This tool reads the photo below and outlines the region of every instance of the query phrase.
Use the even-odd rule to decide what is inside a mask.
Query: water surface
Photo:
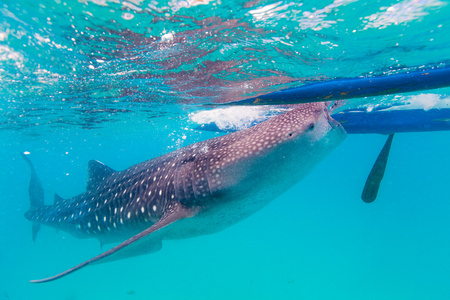
[[[46,190],[47,203],[51,202],[55,191],[65,199],[84,191],[87,178],[87,161],[97,159],[118,170],[218,134],[198,131],[188,115],[206,108],[201,105],[234,101],[311,82],[347,77],[386,75],[420,69],[448,66],[450,55],[448,29],[449,1],[360,1],[348,0],[297,2],[293,1],[171,1],[139,0],[43,1],[37,2],[0,0],[0,135],[2,139],[0,181],[0,224],[2,240],[0,244],[0,299],[333,299],[449,299],[450,235],[448,132],[398,134],[394,141],[388,167],[377,199],[371,206],[361,202],[360,196],[366,178],[386,137],[377,135],[352,135],[307,178],[253,217],[218,234],[182,241],[166,241],[162,250],[156,254],[90,267],[53,283],[38,285],[29,284],[28,280],[52,275],[98,254],[101,248],[95,240],[78,240],[64,233],[43,227],[35,244],[31,240],[31,224],[22,217],[28,206],[29,169],[19,153],[29,151]],[[382,106],[395,98],[407,103],[412,99],[448,99],[449,89],[403,94],[348,101],[347,107],[365,103]]]

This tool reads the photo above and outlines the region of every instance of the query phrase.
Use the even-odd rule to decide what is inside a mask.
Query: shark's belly
[[[193,217],[180,220],[171,225],[164,230],[164,239],[181,239],[216,233],[229,227],[243,220],[257,212],[278,196],[272,193],[268,194],[260,193],[254,194],[230,201],[229,199],[225,199],[222,203],[204,211]]]

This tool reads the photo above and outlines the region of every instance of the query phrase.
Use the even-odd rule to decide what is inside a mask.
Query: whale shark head
[[[245,130],[237,132],[215,139],[210,140],[206,147],[205,153],[208,163],[205,171],[213,201],[232,201],[237,199],[250,198],[271,199],[275,197],[303,178],[319,162],[344,140],[346,133],[340,124],[330,117],[325,103],[309,103],[299,105],[285,114],[279,115]]]

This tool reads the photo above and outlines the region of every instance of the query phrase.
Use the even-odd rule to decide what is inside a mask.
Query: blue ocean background
[[[198,130],[188,115],[224,102],[238,100],[307,83],[338,78],[395,74],[423,68],[448,66],[450,57],[448,32],[450,7],[448,1],[359,1],[347,0],[298,2],[280,1],[224,1],[193,0],[177,1],[101,0],[21,2],[0,0],[0,205],[0,299],[406,299],[450,299],[450,249],[449,132],[400,133],[395,136],[385,176],[376,201],[371,204],[362,203],[360,197],[366,178],[386,138],[382,135],[351,135],[306,178],[255,215],[220,233],[186,240],[164,241],[162,250],[154,254],[89,267],[60,280],[45,284],[30,284],[29,280],[54,275],[101,252],[98,240],[77,240],[66,233],[43,227],[35,244],[31,239],[31,223],[22,216],[29,206],[28,189],[30,171],[20,154],[28,151],[44,186],[47,204],[52,202],[54,192],[65,198],[84,192],[87,179],[87,162],[96,158],[117,171],[181,147],[222,134]],[[406,104],[411,99],[448,99],[449,89],[444,89],[350,100],[346,105],[350,107],[362,103],[378,105],[400,97]]]

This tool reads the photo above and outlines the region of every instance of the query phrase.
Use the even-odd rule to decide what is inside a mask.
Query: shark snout
[[[328,123],[329,123],[331,127],[340,127],[342,126],[339,122],[335,120],[329,115],[327,117]]]
[[[341,141],[344,140],[347,134],[347,133],[344,128],[339,122],[334,119],[329,115],[327,116],[327,120],[329,124],[331,127],[331,131],[334,131],[337,137],[338,136]]]

